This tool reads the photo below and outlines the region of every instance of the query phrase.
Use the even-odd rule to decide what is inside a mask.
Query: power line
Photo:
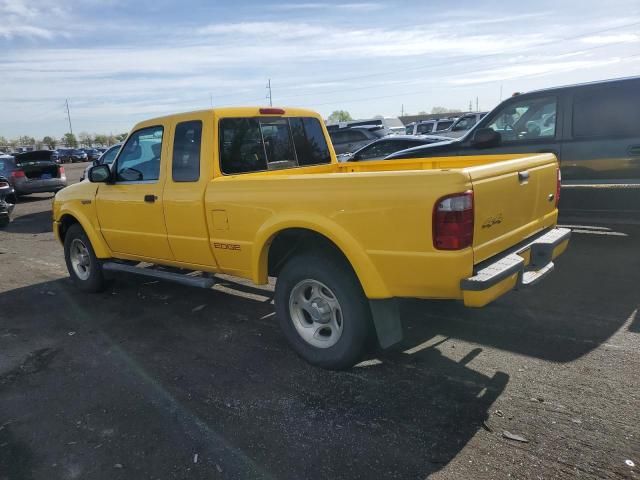
[[[331,82],[353,80],[366,78],[379,77],[393,74],[417,71],[425,69],[429,70],[445,66],[468,62],[470,58],[475,61],[495,57],[505,57],[503,52],[490,54],[471,56],[467,55],[433,64],[387,70],[383,72],[373,73],[362,75],[338,78],[332,78]],[[625,28],[640,25],[640,21],[608,28],[595,30],[568,37],[551,40],[521,49],[518,53],[539,49],[541,47],[545,46],[592,36],[592,35]],[[628,42],[620,41],[572,51],[563,53],[566,54],[584,52],[594,50]],[[378,88],[379,84],[374,86],[360,87],[332,91],[316,94],[323,95],[334,93],[338,93],[351,90],[360,90],[364,88]],[[308,93],[286,95],[280,98],[294,98],[308,96]],[[395,85],[414,82],[410,79],[409,81],[395,82]]]
[[[328,102],[309,104],[305,106],[309,107],[315,107],[340,103],[344,104],[355,103],[363,101],[370,101],[379,99],[394,98],[409,95],[424,93],[424,89],[416,91],[395,94],[371,97],[347,100],[346,101],[340,100],[335,100]],[[640,54],[635,54],[629,56],[619,57],[619,60],[627,60],[633,58],[640,58]],[[511,78],[523,78],[534,75],[538,75],[537,73],[535,74],[524,74]],[[492,83],[496,80],[488,80],[490,81],[479,82],[475,85]],[[448,86],[439,86],[439,88],[451,88]],[[474,73],[472,72],[464,72],[467,73]]]

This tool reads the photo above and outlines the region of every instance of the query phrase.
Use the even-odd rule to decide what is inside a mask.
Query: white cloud
[[[598,35],[590,36],[586,37],[581,40],[584,43],[598,45],[612,44],[625,43],[631,43],[640,42],[640,35],[636,34],[628,33],[619,33],[621,34]]]
[[[271,5],[271,8],[275,10],[287,11],[325,9],[329,10],[333,9],[342,10],[351,10],[370,11],[383,9],[385,5],[381,3],[373,2],[334,3],[326,2],[309,2],[305,3],[288,3]]]

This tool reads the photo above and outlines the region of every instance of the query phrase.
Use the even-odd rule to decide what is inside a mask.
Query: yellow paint
[[[160,178],[156,183],[139,185],[82,183],[70,186],[57,194],[54,207],[54,221],[59,222],[64,214],[72,215],[80,221],[88,234],[99,258],[113,257],[229,274],[250,279],[257,283],[267,283],[267,264],[269,248],[274,238],[285,229],[307,229],[327,238],[341,250],[352,266],[369,298],[409,297],[463,299],[459,280],[473,275],[474,264],[501,252],[531,235],[556,223],[557,209],[544,196],[555,191],[556,159],[551,154],[448,157],[409,160],[337,163],[330,141],[332,163],[324,165],[233,175],[222,175],[218,160],[218,121],[223,117],[261,117],[258,107],[212,109],[152,119],[136,125],[133,130],[160,124],[164,129]],[[459,251],[438,251],[432,245],[432,217],[434,205],[441,196],[474,189],[476,219],[474,247]],[[203,122],[200,179],[196,182],[174,182],[171,177],[174,128],[178,122],[198,119]],[[484,292],[464,292],[465,305],[481,306],[510,290],[516,284],[509,278]],[[315,117],[323,124],[319,115],[308,110],[285,108],[285,117]],[[527,185],[518,184],[517,171],[530,171],[530,179]],[[500,218],[500,222],[481,230],[484,218]],[[147,193],[158,197],[153,205],[142,201]],[[80,198],[97,199],[89,205],[80,205]]]
[[[472,307],[476,308],[484,306],[510,291],[515,287],[518,279],[518,273],[515,273],[493,286],[483,291],[464,291],[463,296],[464,305],[468,307]]]

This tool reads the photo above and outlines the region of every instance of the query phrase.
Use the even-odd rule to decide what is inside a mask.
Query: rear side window
[[[220,165],[223,173],[232,174],[252,172],[327,163],[331,161],[328,147],[320,124],[316,118],[298,117],[292,118],[263,117],[259,118],[228,118],[220,120]]]
[[[610,85],[606,89],[590,90],[576,95],[574,99],[573,112],[573,136],[577,138],[590,137],[613,137],[638,136],[640,121],[640,89],[624,85]]]
[[[202,121],[188,121],[176,124],[173,147],[172,170],[172,179],[176,182],[189,182],[198,181],[200,177],[200,160],[202,125]]]
[[[318,120],[314,118],[291,118],[289,121],[296,151],[298,164],[300,166],[330,163],[330,153],[323,132],[322,128]]]
[[[431,132],[433,127],[433,123],[422,123],[424,124],[419,124],[417,128],[417,133],[420,134],[429,133]]]

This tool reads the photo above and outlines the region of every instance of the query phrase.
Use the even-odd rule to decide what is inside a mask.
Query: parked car
[[[405,135],[425,135],[448,130],[457,119],[451,118],[446,119],[426,120],[417,122],[413,122],[405,126]]]
[[[84,151],[77,149],[73,149],[66,148],[62,149],[57,150],[60,162],[61,163],[72,163],[83,162],[87,161],[88,156]]]
[[[10,222],[10,217],[16,202],[16,196],[13,188],[6,177],[0,175],[0,228],[6,227]]]
[[[488,112],[469,112],[461,115],[450,127],[445,130],[438,132],[438,135],[454,138],[458,138],[463,136],[479,122]]]
[[[44,192],[56,192],[66,186],[67,182],[64,167],[56,163],[50,150],[43,150],[39,151],[34,151],[18,154],[14,157],[10,157],[6,156],[0,157],[0,175],[6,177],[14,189],[17,196]]]
[[[373,160],[379,160],[384,158],[394,152],[417,146],[435,143],[441,141],[448,141],[449,139],[445,137],[429,136],[403,135],[391,135],[374,141],[353,153],[349,153],[338,155],[338,161],[343,162],[350,161]]]
[[[111,147],[104,152],[98,159],[94,161],[86,167],[81,176],[80,181],[88,180],[88,173],[91,167],[103,164],[111,165],[113,162],[122,144],[116,144]]]
[[[375,339],[384,348],[402,341],[402,325],[396,298],[411,297],[462,300],[467,307],[482,307],[518,286],[524,287],[542,281],[554,268],[553,260],[568,247],[570,229],[557,228],[558,161],[550,154],[462,160],[337,163],[320,115],[305,109],[242,107],[199,111],[151,119],[135,125],[111,168],[100,164],[89,171],[90,182],[79,182],[58,193],[53,202],[53,232],[64,247],[65,260],[72,282],[83,292],[101,291],[107,272],[127,272],[209,289],[216,281],[210,274],[223,273],[265,284],[275,276],[275,315],[291,347],[311,364],[330,369],[347,369],[359,361]],[[182,270],[135,266],[121,260],[135,260]],[[521,178],[524,171],[532,171],[525,184]]]
[[[98,149],[92,148],[84,148],[80,150],[87,154],[87,159],[88,161],[92,161],[96,160],[100,157],[101,153]]]
[[[594,181],[606,183],[640,183],[640,77],[633,77],[566,86],[523,93],[507,99],[488,114],[464,137],[445,143],[424,146],[392,154],[389,158],[417,158],[456,155],[482,155],[547,152],[554,153],[559,159],[562,171],[563,181],[573,183],[590,183]]]
[[[379,125],[365,126],[346,127],[340,128],[328,128],[329,134],[336,154],[342,154],[356,151],[361,148],[378,139],[389,135],[390,131],[383,126]]]

